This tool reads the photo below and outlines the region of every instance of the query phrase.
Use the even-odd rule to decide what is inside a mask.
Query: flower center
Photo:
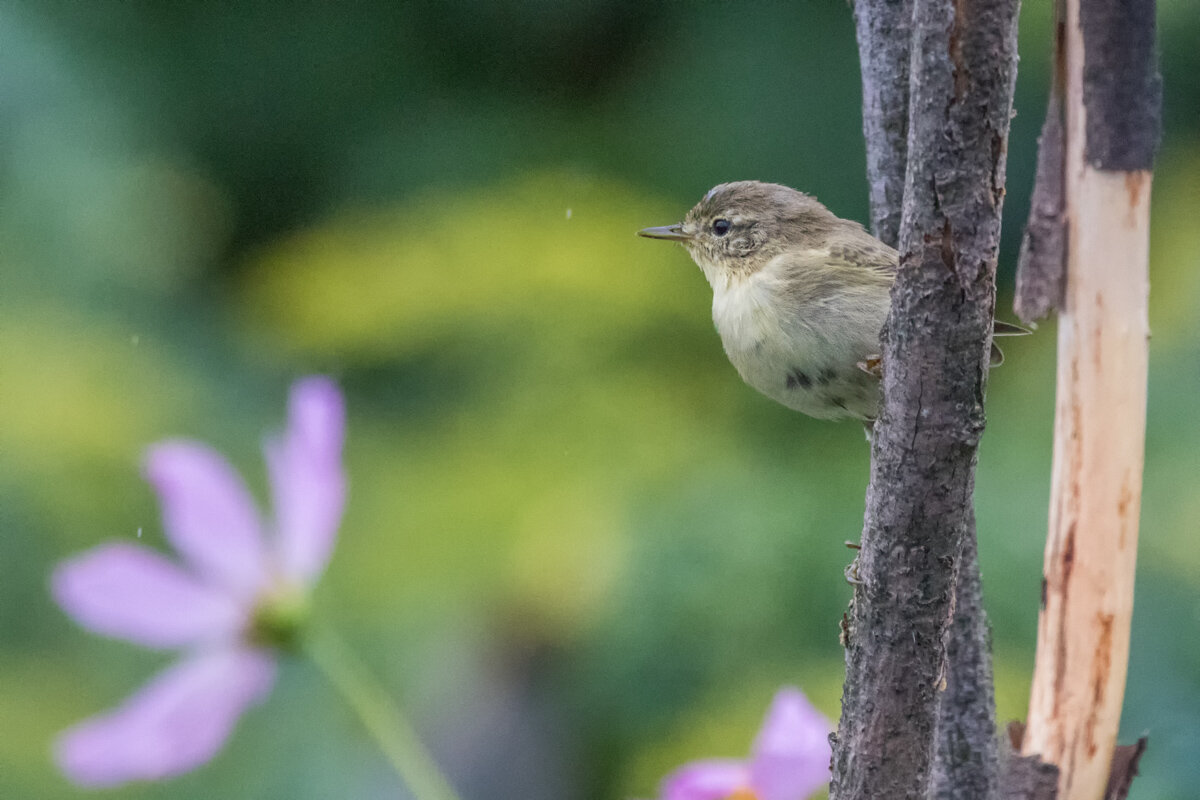
[[[279,587],[261,596],[253,615],[247,638],[253,643],[285,650],[295,650],[298,644],[299,636],[308,617],[309,608],[308,597],[302,592],[290,587]]]
[[[759,800],[758,796],[754,791],[747,787],[737,789],[733,794],[728,796],[727,800]]]

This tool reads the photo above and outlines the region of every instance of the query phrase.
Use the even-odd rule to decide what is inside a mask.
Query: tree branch
[[[910,32],[912,18],[913,0],[855,0],[854,9],[863,85],[863,123],[866,146],[872,233],[891,247],[898,246],[906,170],[909,103]]]
[[[940,698],[931,789],[930,800],[986,800],[997,796],[1000,760],[996,728],[990,637],[982,601],[982,588],[977,555],[974,515],[970,512],[957,571],[952,617],[946,639],[947,685]]]
[[[850,612],[846,678],[831,788],[833,800],[923,799],[928,791],[939,693],[945,677],[944,648],[956,567],[970,522],[977,443],[983,428],[983,403],[994,302],[994,274],[1004,179],[1005,154],[1015,72],[1017,0],[914,0],[907,167],[900,241],[901,265],[892,294],[892,311],[883,336],[884,401],[873,439],[871,479],[857,572],[860,582]]]
[[[989,635],[982,600],[982,586],[975,545],[974,521],[965,533],[966,545],[958,569],[955,602],[957,610],[947,636],[947,691],[940,699],[932,796],[946,800],[956,797],[987,797],[995,778],[997,759]],[[874,235],[895,247],[898,243],[907,157],[910,45],[913,0],[858,1],[854,7],[863,83],[863,110]]]

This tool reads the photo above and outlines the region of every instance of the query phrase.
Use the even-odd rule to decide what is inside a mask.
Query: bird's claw
[[[859,369],[869,375],[878,379],[882,378],[882,357],[879,355],[872,355],[867,357],[862,361],[857,362],[856,365]]]

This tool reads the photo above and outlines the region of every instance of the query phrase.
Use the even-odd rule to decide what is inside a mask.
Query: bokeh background
[[[743,754],[776,687],[796,683],[836,720],[843,665],[837,625],[851,593],[841,574],[860,529],[868,455],[859,426],[815,422],[774,405],[743,385],[725,360],[709,317],[710,290],[682,249],[635,238],[637,228],[673,222],[712,184],[741,177],[780,181],[816,194],[841,216],[867,218],[859,80],[850,8],[835,0],[731,4],[629,0],[266,2],[8,0],[0,13],[0,797],[78,797],[48,759],[55,732],[122,699],[168,658],[81,632],[49,600],[46,575],[58,559],[109,539],[164,545],[154,497],[138,474],[145,445],[170,434],[201,438],[224,450],[263,497],[262,434],[281,426],[287,385],[314,370],[334,375],[348,394],[351,497],[338,549],[315,598],[317,616],[339,629],[410,712],[467,800],[651,797],[662,774],[689,758]],[[1200,10],[1195,0],[1159,2],[1166,127],[1153,193],[1151,381],[1141,553],[1124,735],[1152,737],[1133,798],[1193,798],[1200,781],[1200,427],[1200,224]],[[979,478],[978,517],[1002,719],[1023,717],[1032,663],[1050,468],[1055,336],[1053,323],[1008,346],[1008,363],[993,376]],[[381,756],[310,665],[290,661],[272,698],[245,717],[225,751],[206,768],[166,784],[125,787],[107,797],[403,797]],[[1027,2],[1022,16],[1020,74],[1011,142],[1001,292],[1009,293],[1047,85],[1049,2]]]

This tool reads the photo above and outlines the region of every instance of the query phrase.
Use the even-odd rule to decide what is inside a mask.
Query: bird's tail
[[[994,320],[993,327],[993,337],[1008,336],[1020,336],[1032,333],[1030,330],[1018,325],[998,320]],[[1004,355],[1001,349],[993,342],[991,346],[990,361],[990,366],[997,366],[1003,363],[1004,359]]]

